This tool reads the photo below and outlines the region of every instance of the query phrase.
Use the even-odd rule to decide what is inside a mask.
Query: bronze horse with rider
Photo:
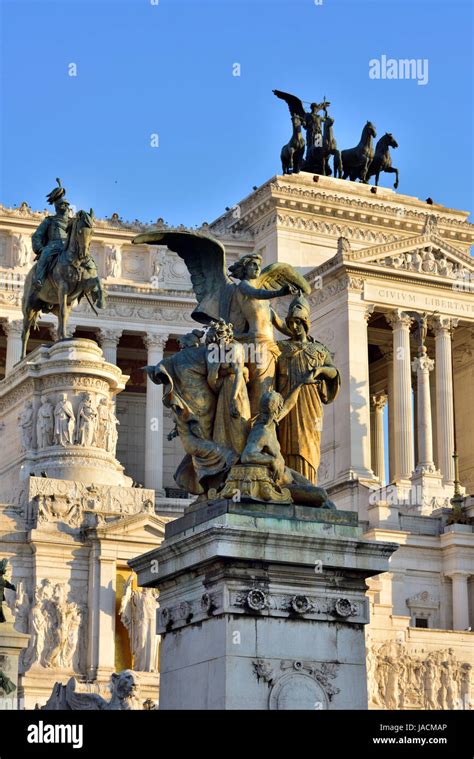
[[[92,209],[88,212],[80,210],[70,222],[64,246],[56,245],[47,263],[45,279],[38,284],[37,275],[38,262],[34,264],[26,277],[22,302],[23,321],[21,358],[25,357],[31,328],[36,327],[40,313],[54,313],[58,318],[58,340],[68,338],[67,327],[70,313],[75,304],[85,296],[95,312],[95,306],[105,309],[105,293],[98,275],[96,265],[89,253],[90,244],[93,228],[94,215]]]
[[[359,181],[367,184],[370,177],[375,176],[375,185],[378,186],[380,172],[393,173],[397,176],[393,188],[398,189],[399,179],[398,169],[392,166],[390,148],[397,148],[398,144],[391,133],[387,133],[378,141],[374,151],[373,142],[376,136],[375,126],[369,121],[364,125],[359,143],[353,148],[339,151],[333,130],[334,119],[330,117],[327,110],[330,103],[324,98],[322,103],[311,103],[311,112],[306,112],[302,101],[294,95],[278,90],[272,90],[276,96],[287,103],[290,113],[294,130],[292,139],[282,150],[283,173],[297,173],[301,169],[311,173],[329,176],[333,173],[334,177]],[[301,133],[301,126],[306,129],[308,139],[306,159],[301,162],[305,141]],[[290,150],[293,146],[299,150],[298,160],[293,161]],[[329,165],[329,158],[332,154],[334,158],[334,172]],[[295,121],[298,125],[297,135],[295,131]],[[320,110],[324,115],[319,115]]]

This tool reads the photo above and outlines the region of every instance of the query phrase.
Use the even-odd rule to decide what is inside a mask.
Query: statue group
[[[22,448],[27,451],[34,447],[38,450],[57,445],[65,447],[75,445],[101,448],[115,456],[118,437],[117,427],[120,423],[114,412],[114,402],[104,397],[97,401],[91,393],[82,393],[75,415],[73,406],[66,393],[59,393],[56,403],[51,395],[42,395],[36,415],[31,400],[27,401],[18,418],[21,435]],[[36,447],[34,443],[34,428],[36,432]]]
[[[175,423],[173,435],[179,435],[186,454],[175,474],[177,485],[202,500],[221,497],[264,502],[297,503],[334,509],[325,490],[317,485],[323,406],[335,399],[341,381],[328,349],[310,335],[309,283],[287,263],[273,263],[262,270],[262,257],[257,253],[246,254],[227,269],[225,249],[215,238],[203,233],[157,229],[137,236],[133,243],[166,246],[181,257],[188,268],[197,302],[192,317],[206,329],[196,329],[181,337],[179,352],[146,369],[151,381],[164,386],[163,403],[172,411]],[[68,218],[69,208],[61,182],[47,197],[55,205],[56,215],[46,218],[33,235],[33,249],[39,259],[26,277],[23,301],[24,322],[22,351],[25,355],[30,326],[41,310],[54,310],[59,316],[58,340],[66,338],[67,316],[74,302],[84,296],[102,308],[106,303],[95,263],[88,253],[94,215],[80,211],[73,219]],[[44,395],[35,414],[31,403],[27,404],[18,419],[24,449],[31,449],[35,424],[37,448],[59,445],[98,446],[115,453],[118,422],[106,398],[97,407],[88,393],[84,394],[75,413],[66,393],[54,400]],[[272,299],[293,296],[285,319],[271,306]],[[317,134],[317,112],[314,108],[312,134]],[[274,328],[286,337],[285,341],[275,339]]]
[[[294,95],[273,89],[274,94],[287,103],[290,113],[293,130],[290,140],[281,150],[282,170],[284,174],[297,173],[301,170],[317,174],[329,176],[333,173],[335,178],[340,178],[367,183],[371,176],[375,176],[375,185],[378,186],[380,172],[392,173],[396,175],[394,188],[397,189],[399,181],[399,172],[391,163],[390,148],[397,148],[398,144],[391,133],[385,133],[377,143],[374,151],[373,140],[376,136],[375,126],[368,120],[363,127],[359,144],[353,148],[339,151],[333,132],[334,119],[329,116],[328,109],[331,104],[324,97],[321,103],[311,102],[309,113],[305,111],[303,101]],[[333,155],[333,172],[330,168],[329,159]],[[303,127],[306,132],[306,142],[302,133]]]
[[[310,335],[310,309],[305,296],[310,290],[308,282],[288,264],[276,263],[261,269],[261,255],[254,253],[245,255],[226,270],[225,249],[216,239],[200,233],[151,231],[137,236],[133,242],[167,246],[183,259],[189,271],[197,301],[193,316],[206,330],[196,329],[180,338],[180,351],[145,369],[152,382],[163,385],[163,402],[173,413],[175,427],[171,435],[179,435],[186,454],[175,474],[177,485],[202,500],[231,497],[236,501],[296,503],[333,508],[325,490],[317,485],[323,406],[335,399],[341,381],[328,349]],[[281,318],[270,304],[271,299],[293,295],[285,320]],[[275,341],[274,328],[278,329],[288,339]]]

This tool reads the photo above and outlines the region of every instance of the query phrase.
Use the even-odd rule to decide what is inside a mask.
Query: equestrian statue
[[[36,327],[40,313],[54,313],[58,318],[58,340],[68,338],[67,327],[70,311],[85,296],[96,314],[96,308],[105,309],[105,293],[100,280],[95,263],[89,252],[94,220],[93,210],[88,211],[80,210],[75,216],[71,215],[69,202],[65,198],[66,191],[57,178],[58,186],[47,195],[48,203],[54,206],[55,215],[46,216],[32,236],[32,246],[37,260],[27,275],[25,281],[22,303],[23,321],[21,358],[25,357],[31,328]]]

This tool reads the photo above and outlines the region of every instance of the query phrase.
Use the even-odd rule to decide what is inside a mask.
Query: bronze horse
[[[367,179],[375,175],[375,186],[378,186],[379,179],[379,175],[381,172],[392,173],[396,173],[396,180],[394,184],[394,189],[398,189],[399,179],[398,169],[392,166],[391,158],[389,148],[397,148],[398,144],[391,133],[387,133],[376,143],[375,153],[374,157],[370,164],[367,174]]]
[[[331,170],[328,161],[330,155],[334,155],[334,178],[342,178],[343,168],[341,152],[337,147],[336,139],[334,138],[333,131],[334,120],[326,113],[324,124],[322,143],[323,161],[323,173],[326,175],[331,175]]]
[[[282,147],[281,154],[282,170],[284,174],[295,173],[299,174],[303,158],[305,147],[305,140],[302,133],[302,129],[303,121],[302,117],[295,113],[293,113],[291,118],[293,127],[293,133],[289,142]]]
[[[376,137],[376,132],[375,127],[371,122],[367,121],[363,128],[361,138],[359,143],[356,147],[342,151],[343,173],[343,179],[349,177],[352,182],[358,179],[363,183],[367,183],[367,174],[368,168],[374,156],[373,145],[372,139]]]
[[[51,262],[43,285],[39,291],[32,286],[36,279],[36,263],[26,276],[22,302],[23,321],[21,358],[25,357],[31,327],[36,326],[40,312],[53,313],[58,317],[58,340],[65,339],[67,335],[67,324],[72,307],[85,296],[93,308],[95,303],[98,308],[105,308],[105,294],[98,276],[96,266],[89,254],[89,250],[93,226],[94,216],[92,208],[89,213],[83,210],[79,211],[73,220],[64,248]]]

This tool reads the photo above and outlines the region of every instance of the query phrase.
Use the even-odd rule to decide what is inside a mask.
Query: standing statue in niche
[[[294,299],[290,305],[286,321],[287,326],[292,336],[289,340],[279,341],[278,346],[281,352],[278,360],[277,385],[278,391],[286,398],[293,387],[302,384],[310,371],[314,382],[302,385],[296,403],[279,425],[278,436],[283,456],[287,466],[297,471],[313,483],[317,484],[317,471],[320,460],[320,449],[323,413],[323,405],[332,402],[337,396],[340,386],[340,374],[334,366],[328,349],[310,336],[309,303],[301,296]]]
[[[54,413],[53,406],[48,396],[41,396],[41,405],[38,410],[37,415],[36,427],[37,437],[37,446],[39,450],[53,445],[54,419]]]
[[[115,245],[111,245],[106,247],[105,269],[106,267],[106,277],[119,278],[121,275],[121,251],[119,246]]]
[[[82,394],[82,400],[79,406],[77,414],[76,431],[76,442],[80,445],[87,447],[91,447],[94,443],[97,425],[97,410],[94,403],[93,396],[89,393]]]
[[[106,449],[106,443],[109,421],[109,407],[107,398],[101,398],[97,407],[97,428],[96,443],[97,447]]]
[[[0,562],[0,623],[6,622],[6,618],[4,613],[3,606],[5,599],[4,590],[8,589],[16,592],[16,587],[11,583],[7,580],[5,576],[7,572],[8,563],[8,559],[2,559]]]
[[[105,446],[105,450],[113,456],[115,457],[118,440],[118,433],[117,426],[121,425],[115,414],[115,406],[112,400],[107,402],[108,408],[108,418],[106,427]]]
[[[32,447],[33,441],[33,418],[34,414],[32,401],[28,400],[18,418],[18,423],[21,434],[21,443],[23,450],[28,450]]]
[[[157,597],[154,589],[150,588],[133,589],[133,575],[130,575],[125,587],[119,611],[121,620],[128,632],[133,660],[134,671],[142,671],[153,672],[157,670],[157,656],[158,638],[156,632]]]
[[[66,393],[61,393],[54,410],[54,416],[55,424],[54,431],[56,443],[63,446],[73,444],[74,429],[75,423],[75,418],[71,402],[67,398]]]
[[[315,411],[321,416],[321,404],[335,398],[340,376],[333,366],[327,349],[309,338],[309,311],[302,299],[292,304],[291,318],[282,320],[270,305],[271,298],[311,292],[308,282],[288,264],[275,263],[262,270],[260,253],[246,254],[228,268],[234,284],[226,272],[224,247],[207,234],[156,230],[136,236],[134,243],[165,245],[183,259],[189,271],[198,303],[192,318],[208,327],[204,344],[196,330],[181,339],[181,351],[145,369],[152,382],[163,385],[163,403],[172,410],[175,420],[175,434],[179,435],[186,454],[175,474],[176,484],[203,500],[232,497],[236,488],[246,500],[300,504],[334,509],[324,489],[315,485],[319,451],[314,445],[298,459],[294,440],[307,433],[299,415]],[[279,442],[278,429],[291,412],[291,435],[283,436],[287,448]],[[291,340],[275,342],[274,327]],[[275,392],[277,382],[286,396]],[[303,463],[313,456],[310,467]]]
[[[31,251],[30,247],[24,235],[14,235],[12,238],[13,266],[22,268],[30,263]]]

